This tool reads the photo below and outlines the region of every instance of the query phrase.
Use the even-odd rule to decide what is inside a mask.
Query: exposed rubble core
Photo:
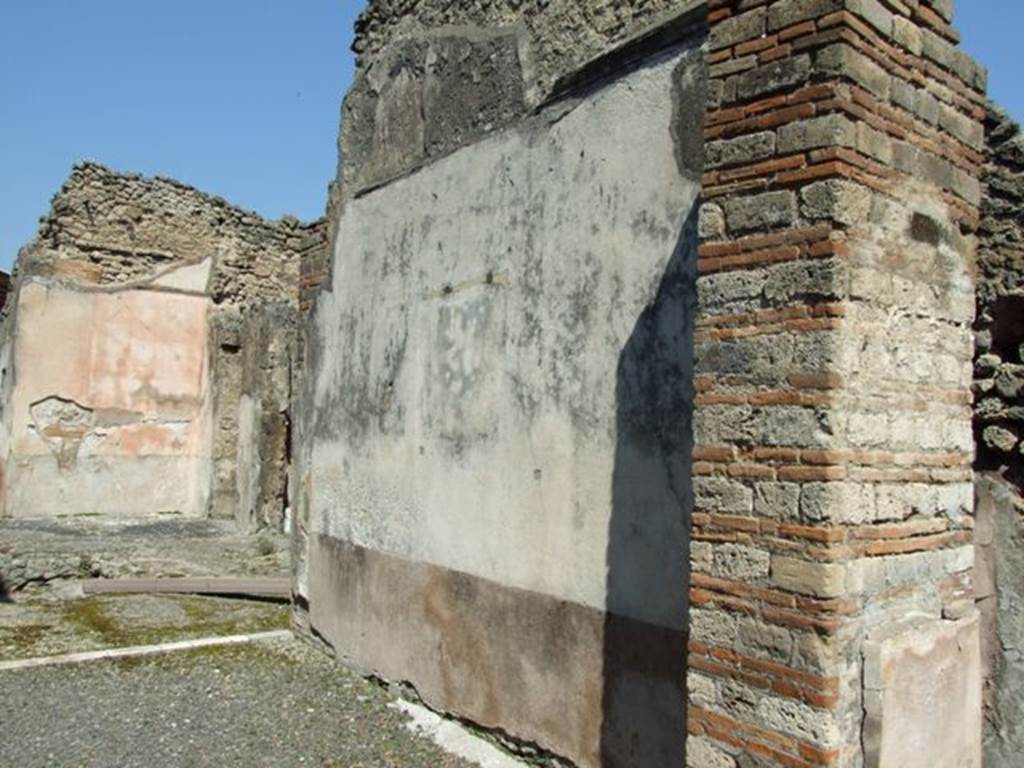
[[[1024,488],[1024,332],[1024,203],[1024,135],[1017,124],[998,108],[991,107],[986,124],[988,143],[986,174],[986,195],[979,234],[981,241],[978,263],[978,282],[977,357],[975,363],[977,410],[978,469],[999,472],[1019,489]]]
[[[133,516],[163,513],[238,518],[247,526],[283,525],[286,501],[282,492],[288,462],[277,455],[264,469],[280,478],[242,486],[237,469],[239,456],[259,455],[266,439],[254,433],[240,434],[240,423],[261,425],[264,405],[282,414],[281,395],[256,365],[244,366],[243,357],[254,354],[244,330],[248,318],[274,303],[298,312],[300,261],[322,237],[322,224],[305,225],[291,218],[272,223],[177,182],[116,173],[90,162],[76,167],[41,224],[38,237],[19,254],[13,300],[6,313],[4,440],[4,507],[7,514],[22,517],[86,514]],[[287,372],[297,336],[294,321],[279,326],[290,340],[271,358]],[[252,438],[260,447],[242,443]]]
[[[434,34],[466,39],[503,28],[513,28],[517,30],[519,55],[529,69],[525,84],[535,102],[546,97],[559,80],[574,73],[588,62],[685,6],[677,0],[636,0],[629,2],[610,0],[551,0],[539,4],[518,0],[472,0],[456,3],[439,0],[371,0],[357,22],[354,47],[360,69],[367,70],[379,64],[386,49],[395,46],[399,39]]]
[[[1020,717],[1024,679],[1024,226],[1024,133],[1000,108],[990,105],[986,122],[987,147],[984,202],[979,237],[975,375],[975,431],[978,449],[975,469],[982,473],[978,479],[978,571],[977,600],[983,616],[986,672],[986,765],[999,768],[1017,765],[1024,750],[1024,729]]]

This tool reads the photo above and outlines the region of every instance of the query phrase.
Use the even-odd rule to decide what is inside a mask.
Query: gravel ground
[[[387,691],[364,681],[298,641],[164,655],[143,661],[103,662],[0,673],[0,768],[262,768],[471,768],[470,764],[446,754],[406,729],[404,716],[387,707],[391,699]]]

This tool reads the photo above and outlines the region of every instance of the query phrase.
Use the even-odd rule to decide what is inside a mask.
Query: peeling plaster
[[[30,407],[34,430],[46,443],[57,459],[58,467],[63,471],[70,471],[76,467],[80,449],[88,436],[97,437],[94,431],[96,427],[96,414],[94,410],[68,399],[53,396],[33,403]]]

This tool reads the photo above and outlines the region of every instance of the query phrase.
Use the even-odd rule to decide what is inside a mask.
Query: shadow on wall
[[[698,203],[693,207],[660,282],[655,299],[639,317],[618,362],[616,391],[617,437],[607,558],[607,609],[604,632],[601,764],[607,768],[678,768],[686,763],[686,676],[689,573],[689,527],[692,508],[693,323],[696,312],[696,256]]]

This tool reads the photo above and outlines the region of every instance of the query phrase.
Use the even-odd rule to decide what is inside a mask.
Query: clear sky
[[[170,176],[273,218],[289,213],[308,220],[321,215],[336,162],[336,140],[340,102],[352,76],[352,25],[364,0],[172,0],[0,0],[0,267],[8,269],[19,247],[31,239],[41,217],[75,161],[92,158],[115,169]],[[1024,27],[1024,3],[1019,0],[959,0],[957,23],[968,51],[991,69],[991,94],[1024,120],[1024,96],[1020,32]]]

